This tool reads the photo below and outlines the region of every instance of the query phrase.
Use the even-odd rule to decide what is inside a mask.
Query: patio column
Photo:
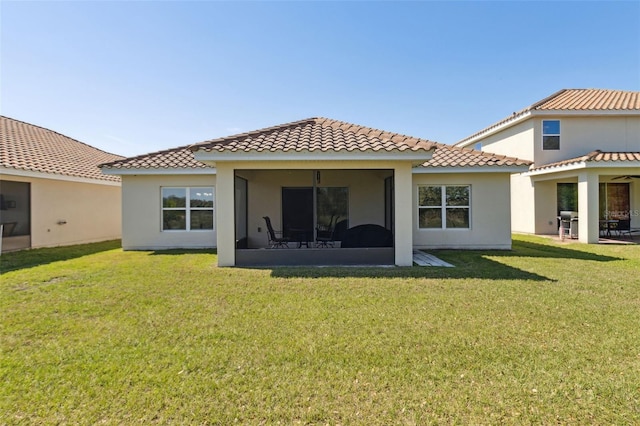
[[[599,239],[599,175],[593,172],[583,171],[578,176],[578,217],[579,221],[578,236],[580,242],[587,243],[598,243]]]
[[[395,225],[394,223],[395,237],[394,243],[395,253],[395,264],[398,266],[413,266],[413,240],[412,225],[413,221],[412,214],[413,209],[412,202],[412,173],[411,164],[407,163],[398,164],[394,169],[394,190],[395,196],[394,205]]]
[[[235,180],[233,166],[219,161],[216,165],[216,223],[218,266],[222,267],[235,265],[235,221],[234,184]]]

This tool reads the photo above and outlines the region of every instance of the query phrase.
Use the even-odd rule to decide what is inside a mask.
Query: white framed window
[[[161,187],[162,199],[162,231],[210,231],[214,229],[214,207],[215,195],[213,187]]]
[[[560,150],[560,120],[542,120],[542,150]]]
[[[471,185],[420,185],[418,188],[418,225],[420,229],[470,229],[470,201]]]

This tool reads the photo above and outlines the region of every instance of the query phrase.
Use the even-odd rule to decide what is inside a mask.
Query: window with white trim
[[[560,120],[542,120],[542,150],[560,150]]]
[[[418,220],[419,228],[424,229],[470,229],[470,197],[471,185],[420,185],[418,188]]]
[[[161,187],[162,197],[162,231],[209,231],[214,229],[214,187]]]

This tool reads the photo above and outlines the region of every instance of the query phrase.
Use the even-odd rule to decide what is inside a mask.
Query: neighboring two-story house
[[[640,228],[640,92],[594,89],[566,89],[558,92],[458,142],[457,147],[470,147],[487,152],[512,156],[532,161],[533,165],[528,171],[511,175],[512,228],[514,232],[537,234],[558,234],[558,218],[561,211],[576,211],[578,236],[580,242],[597,243],[607,221],[628,225],[632,228]]]

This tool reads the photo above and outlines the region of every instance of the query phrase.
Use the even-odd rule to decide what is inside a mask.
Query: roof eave
[[[529,170],[529,165],[493,165],[491,166],[423,166],[417,167],[413,169],[413,174],[440,174],[463,173],[522,173]]]
[[[524,113],[518,114],[511,119],[507,118],[506,121],[496,125],[490,126],[484,130],[483,130],[472,136],[455,143],[453,146],[463,148],[474,144],[480,140],[482,140],[489,136],[495,134],[531,118],[533,111],[525,111]]]
[[[494,127],[490,126],[471,137],[462,140],[452,145],[458,147],[467,147],[476,143],[490,136],[500,132],[529,119],[539,116],[541,117],[548,116],[635,116],[640,115],[640,110],[635,109],[629,110],[571,110],[561,109],[559,110],[529,110],[517,115],[512,119],[506,118],[503,123],[499,124]]]
[[[106,175],[116,175],[120,176],[127,175],[207,175],[216,174],[216,169],[211,167],[203,168],[134,168],[130,167],[128,168],[102,168],[102,173]]]
[[[640,161],[618,161],[612,160],[610,161],[578,161],[574,163],[556,166],[539,168],[531,170],[524,175],[527,176],[531,176],[531,177],[576,170],[599,168],[613,169],[630,168],[640,168]]]
[[[345,150],[335,151],[264,151],[260,152],[256,151],[215,152],[199,150],[194,152],[194,156],[195,160],[207,164],[214,164],[218,162],[251,161],[249,162],[266,161],[378,161],[382,160],[391,161],[410,161],[415,164],[421,164],[432,159],[435,148],[430,149],[413,150],[375,151],[370,150],[362,151],[349,151]]]
[[[53,173],[6,167],[0,167],[0,175],[24,177],[25,178],[30,178],[47,179],[63,181],[94,184],[110,186],[120,186],[121,182],[118,180],[103,179],[83,177]]]

